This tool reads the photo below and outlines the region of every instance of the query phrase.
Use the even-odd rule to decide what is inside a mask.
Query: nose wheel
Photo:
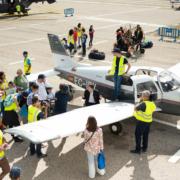
[[[119,135],[122,131],[123,127],[122,129],[122,124],[119,122],[115,122],[117,123],[114,123],[110,125],[109,126],[111,133],[115,135]]]

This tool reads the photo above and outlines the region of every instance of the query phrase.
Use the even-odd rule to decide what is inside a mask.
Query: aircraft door
[[[158,82],[162,92],[162,98],[160,106],[164,112],[168,113],[173,114],[179,115],[180,113],[179,109],[180,107],[180,83],[178,77],[176,77],[173,73],[166,71],[164,71],[158,75]]]
[[[162,94],[158,86],[152,78],[150,77],[145,76],[145,78],[144,78],[140,76],[136,76],[138,77],[134,77],[133,81],[134,87],[133,87],[134,89],[135,103],[138,103],[140,100],[141,95],[144,90],[149,90],[151,93],[151,99],[154,100],[160,100],[162,96]]]

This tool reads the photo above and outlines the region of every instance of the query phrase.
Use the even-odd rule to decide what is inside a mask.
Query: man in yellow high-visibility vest
[[[26,51],[23,52],[24,60],[24,74],[26,75],[30,75],[31,73],[32,66],[30,58],[28,56],[28,52]]]
[[[114,56],[111,69],[109,72],[109,76],[110,75],[114,76],[114,95],[113,99],[115,100],[119,100],[120,98],[120,91],[122,78],[124,74],[127,74],[131,66],[127,60],[121,53],[121,52],[118,48],[114,48],[112,52]],[[126,66],[127,64],[127,68],[126,70]]]
[[[147,90],[146,90],[142,92],[142,97],[141,95],[140,103],[136,105],[134,112],[134,116],[137,122],[136,123],[135,137],[136,141],[136,148],[133,150],[131,150],[131,153],[135,153],[139,154],[142,152],[146,152],[148,147],[148,139],[150,128],[150,126],[153,120],[152,116],[155,110],[156,110],[156,106],[154,102],[149,100],[151,95],[149,91]]]
[[[31,104],[28,108],[28,123],[33,123],[43,118],[44,118],[43,112],[42,114],[40,107],[41,109],[41,104],[37,96],[34,96],[32,99],[32,106]],[[41,144],[35,144],[31,142],[30,145],[30,154],[31,156],[35,154],[36,153],[38,158],[46,157],[47,155],[48,154],[43,154],[41,151]]]
[[[9,173],[10,169],[9,163],[5,155],[5,152],[4,152],[8,146],[8,144],[7,144],[5,139],[4,139],[2,131],[0,129],[0,167],[2,170],[1,174],[0,175],[0,179],[3,179],[6,175],[7,174]]]
[[[16,6],[16,11],[20,17],[21,13],[21,5],[18,3]]]

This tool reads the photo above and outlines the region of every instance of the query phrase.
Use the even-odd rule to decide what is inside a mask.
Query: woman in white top
[[[97,122],[95,118],[96,117],[90,116],[88,119],[86,126],[86,128],[84,132],[84,140],[85,146],[84,144],[84,149],[87,153],[88,163],[89,173],[89,177],[91,178],[95,178],[96,170],[100,175],[104,175],[105,173],[105,169],[101,169],[101,170],[97,168],[97,156],[100,152],[100,151],[104,149],[103,142],[103,133],[101,128],[97,127]]]

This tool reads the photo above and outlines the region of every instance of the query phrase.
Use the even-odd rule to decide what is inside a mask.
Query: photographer
[[[44,116],[42,112],[42,108],[41,103],[38,98],[39,97],[34,96],[32,99],[32,106],[31,104],[28,108],[28,123],[32,123],[44,118]],[[30,154],[31,156],[35,154],[36,153],[38,158],[42,158],[47,156],[47,155],[42,153],[41,150],[41,144],[33,144],[31,141],[30,146]]]
[[[67,111],[67,105],[70,97],[68,89],[68,86],[64,84],[60,84],[59,87],[59,92],[58,90],[55,94],[55,100],[56,98],[55,102],[54,113],[55,115],[63,113]]]

